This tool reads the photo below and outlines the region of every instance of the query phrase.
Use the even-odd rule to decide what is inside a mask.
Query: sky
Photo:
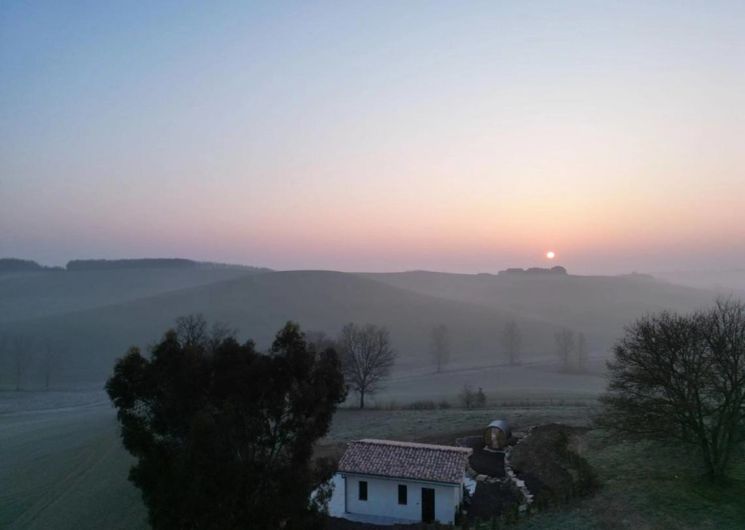
[[[560,264],[582,274],[669,270],[727,270],[745,265],[745,2],[507,2],[406,1],[272,2],[1,2],[0,7],[0,256],[23,257],[60,265],[73,258],[180,257],[290,269],[495,271],[506,267]]]

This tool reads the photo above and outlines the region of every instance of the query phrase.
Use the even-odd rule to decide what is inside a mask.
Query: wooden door
[[[430,523],[434,521],[435,517],[435,490],[431,488],[421,488],[421,495],[422,521],[426,523]]]

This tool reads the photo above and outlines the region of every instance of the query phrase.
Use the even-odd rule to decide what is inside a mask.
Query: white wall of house
[[[433,483],[399,479],[390,479],[363,475],[345,474],[345,507],[347,513],[379,516],[416,521],[421,521],[422,511],[422,488],[430,488],[435,490],[435,520],[446,524],[453,523],[456,512],[462,501],[462,485]],[[398,502],[398,485],[407,485],[407,504],[403,505]],[[359,500],[359,481],[367,481],[367,501]]]

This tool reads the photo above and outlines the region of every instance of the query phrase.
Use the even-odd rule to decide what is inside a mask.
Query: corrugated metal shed
[[[509,438],[511,435],[511,430],[509,424],[506,420],[500,420],[495,420],[491,422],[488,426],[490,428],[497,428],[501,430]]]
[[[506,420],[493,420],[486,428],[484,432],[484,443],[486,447],[493,449],[503,449],[508,444],[511,437],[511,430],[509,424]]]

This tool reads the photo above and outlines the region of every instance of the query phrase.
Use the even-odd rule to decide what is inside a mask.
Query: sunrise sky
[[[585,273],[745,267],[745,2],[491,2],[157,2],[3,2],[0,6],[0,256],[20,256],[58,265],[77,257],[177,256],[260,265],[283,269],[394,270],[418,268],[469,272],[497,270],[504,267],[558,264]]]

